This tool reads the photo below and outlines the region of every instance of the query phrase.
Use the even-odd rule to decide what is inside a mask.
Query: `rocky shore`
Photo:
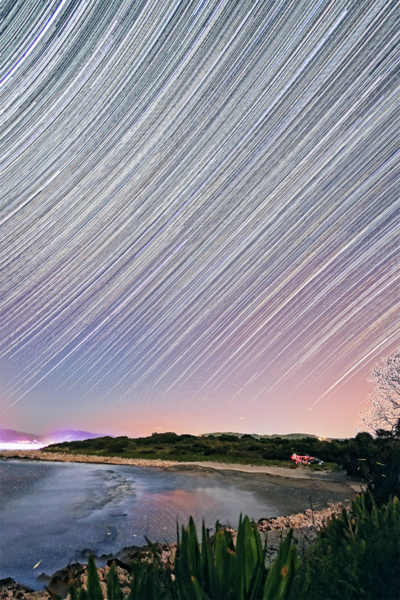
[[[334,515],[340,514],[343,508],[349,509],[350,502],[329,503],[327,508],[317,511],[308,509],[303,512],[285,517],[279,517],[260,519],[257,524],[263,545],[266,542],[266,564],[271,564],[278,553],[280,542],[288,534],[289,528],[293,528],[293,544],[296,545],[300,554],[304,553],[315,541],[318,535],[318,531],[323,528]],[[79,579],[85,589],[87,582],[87,567],[83,564],[76,563],[66,567],[49,577],[42,573],[40,578],[52,594],[45,590],[35,592],[26,586],[18,584],[11,578],[0,580],[0,600],[16,599],[21,600],[51,600],[55,593],[62,598],[68,598],[68,586],[70,581]],[[134,546],[123,550],[114,557],[109,557],[105,567],[97,568],[104,596],[107,600],[106,580],[111,563],[115,558],[117,565],[117,570],[123,594],[128,594],[129,566],[133,560],[152,561],[152,554],[147,546],[139,548]],[[170,569],[173,577],[174,563],[178,544],[156,543],[155,547],[165,568]],[[236,530],[228,529],[235,544],[236,540]]]

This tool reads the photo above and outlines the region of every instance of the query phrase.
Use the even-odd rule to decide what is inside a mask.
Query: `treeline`
[[[241,436],[224,434],[217,436],[198,437],[188,434],[179,435],[169,432],[141,438],[130,438],[123,436],[113,438],[109,436],[81,441],[60,443],[48,447],[49,450],[77,451],[126,456],[149,455],[153,454],[160,457],[180,460],[219,459],[240,458],[258,461],[287,461],[294,467],[294,463],[290,463],[291,453],[303,454],[315,454],[326,462],[336,462],[336,458],[343,454],[344,442],[339,441],[329,442],[321,442],[316,438],[312,437],[296,440],[276,437],[258,439],[248,434]]]

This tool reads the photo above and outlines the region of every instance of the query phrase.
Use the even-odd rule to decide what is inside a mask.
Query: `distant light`
[[[39,450],[47,445],[42,443],[20,442],[0,442],[0,451],[4,450],[6,451],[11,450],[9,451],[16,450]]]

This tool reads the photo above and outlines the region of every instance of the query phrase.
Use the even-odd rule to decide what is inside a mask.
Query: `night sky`
[[[1,1],[0,8],[0,427],[39,433],[70,427],[108,434],[147,435],[154,431],[279,433],[302,432],[341,437],[354,435],[371,388],[368,378],[372,367],[399,346],[400,172],[400,8],[397,1],[363,0],[186,0],[46,0],[42,2]]]

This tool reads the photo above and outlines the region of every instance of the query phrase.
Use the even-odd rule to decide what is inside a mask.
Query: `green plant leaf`
[[[115,561],[113,561],[108,574],[106,584],[107,582],[107,592],[108,600],[120,600],[122,597]]]
[[[237,538],[237,545],[236,549],[238,576],[239,592],[238,598],[246,597],[249,590],[256,570],[259,565],[260,560],[259,553],[259,546],[254,535],[252,523],[246,515],[244,520],[240,519]]]
[[[265,582],[263,600],[282,600],[287,597],[290,590],[290,585],[293,580],[297,566],[297,549],[294,547],[290,548],[293,535],[293,531],[291,528],[285,539],[281,542],[278,554],[269,572]]]
[[[88,596],[88,592],[83,588],[80,588],[78,596],[79,600],[91,600],[89,594]]]
[[[202,585],[204,584],[203,577],[203,571],[201,562],[201,558],[199,546],[195,524],[191,515],[189,519],[188,532],[188,543],[189,563],[192,574],[193,574],[198,582]]]
[[[92,553],[90,553],[88,561],[87,580],[87,591],[89,595],[91,600],[104,600],[97,569],[94,558]]]
[[[78,600],[78,595],[76,587],[73,583],[69,588],[68,590],[70,595],[70,600]]]

